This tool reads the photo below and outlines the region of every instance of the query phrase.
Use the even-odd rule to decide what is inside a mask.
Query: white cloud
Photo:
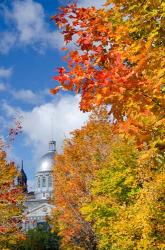
[[[32,90],[28,89],[22,89],[16,90],[11,88],[9,90],[10,93],[15,100],[17,100],[21,101],[25,103],[38,105],[42,103],[45,103],[46,97],[52,97],[51,93],[50,95],[50,90],[48,89],[47,88],[36,92],[37,91],[33,92]]]
[[[19,40],[25,44],[40,39],[43,34],[43,31],[46,31],[46,29],[44,21],[44,11],[42,7],[39,3],[34,2],[30,0],[25,0],[27,1],[15,1],[13,5],[13,9],[11,13],[9,14],[8,12],[8,17],[14,21],[16,25],[16,27],[19,33]]]
[[[40,43],[40,46],[43,47],[49,46],[56,47],[61,44],[61,40],[60,39],[60,43],[56,41],[57,38],[59,42],[59,33],[55,31],[54,32],[50,31],[48,26],[45,21],[45,15],[44,10],[41,4],[38,3],[31,0],[19,1],[18,0],[14,2],[13,7],[13,11],[9,14],[8,15],[14,22],[16,24],[16,28],[19,33],[19,41],[24,44]]]
[[[82,125],[87,119],[88,115],[83,113],[79,111],[79,100],[78,96],[66,96],[61,98],[58,102],[54,103],[49,103],[39,106],[35,108],[30,112],[22,112],[23,120],[23,130],[26,135],[27,143],[34,146],[37,156],[47,151],[48,146],[48,142],[52,137],[52,132],[51,129],[53,121],[53,136],[57,142],[58,150],[62,145],[62,143],[65,136],[68,137],[70,132],[71,131],[82,126]]]
[[[101,8],[102,6],[106,1],[107,0],[78,0],[77,3],[78,7],[89,7],[93,6],[97,8]],[[59,4],[61,4],[63,6],[67,5],[74,2],[73,0],[58,0]]]
[[[15,0],[12,4],[12,8],[10,9],[4,6],[4,11],[3,15],[8,26],[8,31],[0,33],[1,38],[0,43],[0,53],[3,54],[8,53],[12,47],[32,46],[34,50],[38,51],[38,52],[42,53],[48,48],[55,48],[60,49],[64,46],[64,42],[63,35],[57,30],[52,31],[49,26],[50,19],[45,14],[43,6],[39,3],[33,0]],[[101,8],[105,2],[105,0],[78,0],[78,7],[87,7],[94,6],[97,8]],[[64,4],[62,0],[63,6]]]
[[[48,25],[49,19],[47,21],[46,18],[45,13],[42,5],[32,0],[17,0],[12,2],[12,9],[4,8],[4,16],[9,28],[9,32],[4,33],[1,40],[0,45],[0,53],[6,53],[14,46],[25,46],[29,45],[40,52],[43,52],[47,47],[52,48],[61,48],[63,45],[63,36],[57,31],[51,31]]]
[[[2,136],[3,132],[2,132],[4,128],[5,124],[5,120],[4,117],[0,116],[0,139],[2,139]],[[3,137],[3,139],[4,139],[4,138]]]
[[[93,7],[91,6],[98,8],[102,8],[104,3],[107,1],[105,0],[78,0],[77,3],[78,7],[86,7],[84,8],[89,7]],[[69,0],[58,0],[59,4],[61,4],[63,6],[67,5],[74,2],[75,1]]]
[[[13,145],[10,145],[6,147],[7,159],[9,162],[11,161],[16,163],[17,167],[20,167],[21,160],[22,160],[14,151]]]
[[[32,104],[36,104],[41,103],[42,99],[42,97],[38,94],[33,92],[32,90],[28,89],[23,89],[19,90],[12,90],[11,93],[14,98],[14,99],[22,101],[28,103]]]
[[[79,0],[78,2],[78,6],[81,7],[92,7],[92,6],[97,8],[98,9],[103,7],[103,4],[107,1],[105,0],[89,0],[91,1],[87,0]]]
[[[1,67],[0,70],[0,78],[9,78],[12,74],[12,68],[7,68]]]
[[[7,90],[6,89],[6,85],[4,83],[0,82],[0,92]]]
[[[12,107],[5,103],[3,104],[3,108],[8,116],[12,117],[19,113],[19,115],[23,117],[22,123],[23,127],[23,132],[25,136],[25,143],[33,149],[34,153],[34,161],[40,156],[48,150],[48,142],[52,137],[52,120],[53,122],[53,137],[56,141],[58,150],[61,148],[64,138],[69,136],[69,133],[75,129],[79,128],[85,123],[88,118],[89,114],[85,113],[85,114],[79,110],[79,96],[74,96],[68,95],[66,96],[62,96],[59,100],[55,102],[51,102],[38,106],[37,106],[30,111],[26,111]]]
[[[1,32],[0,35],[1,39],[0,40],[0,54],[7,54],[14,45],[16,41],[16,34],[13,33],[15,32]]]
[[[7,91],[8,89],[8,85],[7,81],[10,77],[11,76],[13,71],[12,68],[10,68],[0,67],[0,92]]]
[[[8,105],[6,101],[2,101],[2,102],[1,106],[3,110],[4,110],[6,115],[11,118],[12,116],[12,118],[19,113],[20,113],[21,109],[20,111],[20,108],[11,106],[9,104]]]

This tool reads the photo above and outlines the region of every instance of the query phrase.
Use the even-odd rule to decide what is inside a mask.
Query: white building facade
[[[55,163],[54,160],[56,152],[56,142],[54,141],[50,141],[49,144],[49,151],[44,155],[41,158],[38,165],[35,177],[35,189],[34,193],[28,193],[27,195],[27,199],[25,203],[25,218],[23,222],[23,230],[27,231],[28,230],[34,228],[39,225],[42,224],[44,225],[46,223],[46,219],[51,213],[52,208],[55,207],[51,204],[51,200],[53,193],[53,178],[52,174],[53,170],[53,167]]]

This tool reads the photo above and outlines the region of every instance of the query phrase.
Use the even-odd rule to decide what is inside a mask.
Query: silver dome
[[[52,171],[52,170],[54,163],[55,152],[53,151],[51,151],[41,157],[39,164],[39,166],[37,170],[37,172],[43,172]]]

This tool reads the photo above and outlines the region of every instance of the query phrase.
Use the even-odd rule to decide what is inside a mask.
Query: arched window
[[[46,187],[46,179],[43,175],[42,182],[42,187]]]
[[[40,181],[40,177],[38,177],[38,187],[39,189],[41,184]]]
[[[52,187],[52,176],[49,176],[48,179],[48,186],[51,187]]]

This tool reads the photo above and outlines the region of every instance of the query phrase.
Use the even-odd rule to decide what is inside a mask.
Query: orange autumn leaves
[[[22,215],[23,201],[24,197],[21,188],[16,186],[15,183],[15,179],[18,175],[17,170],[14,164],[15,163],[7,163],[5,151],[4,153],[3,149],[1,145],[0,150],[0,177],[1,175],[0,182],[0,212],[1,210],[0,217],[0,248],[3,249],[8,249],[17,242],[18,239],[22,238],[22,233],[20,229],[20,224],[22,219]]]
[[[72,139],[69,139],[64,142],[64,153],[60,154],[56,156],[56,164],[54,170],[54,184],[55,188],[54,197],[54,202],[56,206],[54,213],[59,215],[56,217],[54,214],[54,226],[56,227],[58,217],[59,224],[59,233],[62,238],[62,247],[67,249],[75,247],[79,245],[84,249],[95,249],[96,243],[96,236],[93,231],[92,224],[86,221],[81,212],[80,209],[85,201],[90,202],[92,198],[90,191],[89,183],[94,177],[95,171],[100,168],[100,162],[103,161],[109,151],[110,146],[111,128],[105,114],[99,117],[95,113],[86,126],[79,130],[74,131],[72,135]]]
[[[70,90],[81,94],[80,108],[84,111],[90,110],[93,106],[103,104],[112,104],[112,111],[115,117],[119,119],[125,114],[132,114],[142,112],[146,109],[152,111],[156,107],[159,111],[159,113],[164,111],[164,98],[161,90],[162,86],[163,62],[159,61],[156,67],[157,71],[155,71],[155,67],[154,60],[156,55],[156,60],[162,56],[162,44],[158,45],[155,48],[150,39],[157,39],[152,36],[158,37],[157,33],[152,35],[152,25],[147,27],[146,36],[135,37],[140,33],[142,28],[138,22],[142,13],[148,8],[152,9],[152,4],[148,3],[148,6],[141,4],[140,8],[145,10],[139,10],[135,15],[134,8],[138,9],[138,4],[134,3],[129,4],[118,1],[114,1],[114,7],[101,9],[91,8],[79,8],[75,5],[68,6],[61,9],[61,13],[53,17],[56,22],[62,29],[66,43],[70,43],[73,39],[78,49],[73,49],[68,51],[66,57],[68,64],[68,69],[59,68],[59,75],[54,78],[60,83],[61,89]],[[157,17],[160,27],[162,24],[161,13],[152,14],[151,24]],[[154,71],[155,77],[148,77],[148,73]],[[157,28],[160,33],[158,40],[162,39],[162,30]],[[56,93],[60,88],[56,87],[51,93]],[[148,22],[150,15],[146,15],[146,22]],[[133,27],[136,27],[136,32],[133,33]],[[134,6],[131,13],[131,5]]]
[[[63,237],[62,249],[97,249],[101,250],[128,249],[164,249],[163,236],[164,232],[163,219],[163,208],[165,149],[164,133],[165,129],[165,101],[163,76],[164,76],[164,18],[165,4],[161,1],[124,1],[116,0],[106,2],[104,8],[99,9],[93,8],[79,8],[75,4],[61,8],[61,12],[52,18],[62,30],[66,44],[72,41],[76,44],[75,48],[66,50],[65,58],[68,64],[66,68],[58,68],[58,74],[54,79],[60,84],[52,92],[56,93],[61,89],[81,94],[80,107],[82,111],[90,111],[102,105],[111,105],[112,125],[105,119],[104,124],[108,124],[109,130],[105,129],[102,121],[102,114],[97,118],[88,122],[87,126],[73,133],[73,137],[64,144],[64,152],[56,157],[57,171],[55,166],[54,173],[57,186],[55,193],[55,203],[60,211],[59,216],[60,233]],[[92,138],[89,129],[90,125],[94,127]],[[94,120],[97,126],[93,125]]]
[[[54,169],[54,203],[56,207],[53,213],[53,222],[55,229],[58,224],[59,235],[62,237],[61,242],[61,249],[108,250],[117,248],[122,250],[127,249],[162,249],[163,243],[164,228],[162,219],[163,213],[163,199],[165,176],[163,172],[164,160],[164,156],[163,143],[161,147],[155,145],[161,137],[161,127],[155,134],[155,138],[147,129],[148,138],[142,139],[144,145],[139,147],[139,136],[131,135],[131,132],[127,131],[121,127],[116,128],[116,124],[111,124],[109,120],[109,116],[106,111],[101,109],[93,113],[87,124],[80,129],[73,132],[72,137],[64,142],[63,153],[56,155],[56,163]],[[156,127],[152,129],[156,132]]]

